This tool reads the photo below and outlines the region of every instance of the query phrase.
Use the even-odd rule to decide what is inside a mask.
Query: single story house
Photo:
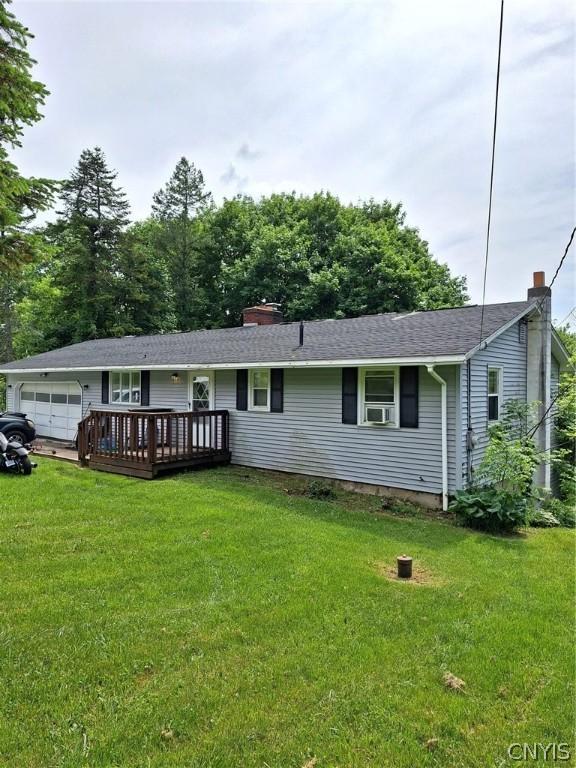
[[[226,434],[227,456],[233,463],[329,478],[354,484],[365,490],[395,492],[446,508],[449,495],[469,483],[482,457],[490,424],[499,419],[506,400],[541,401],[541,414],[548,408],[560,371],[567,363],[567,354],[551,324],[551,298],[542,273],[536,273],[526,301],[428,311],[380,314],[347,319],[284,323],[278,305],[266,304],[244,310],[242,327],[87,341],[0,366],[7,379],[8,409],[23,412],[35,421],[40,435],[73,441],[80,421],[95,410],[118,416],[118,441],[123,442],[121,414],[165,410],[195,414],[194,429],[183,439],[196,446],[212,429]],[[535,436],[541,448],[551,448],[550,419],[546,418]],[[203,414],[226,414],[226,422],[210,427]],[[539,483],[550,486],[549,466],[539,469]],[[107,442],[108,453],[120,459],[115,438]],[[169,442],[163,431],[153,447]]]

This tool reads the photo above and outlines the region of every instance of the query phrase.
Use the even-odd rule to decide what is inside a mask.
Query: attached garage
[[[76,435],[78,422],[82,419],[82,396],[80,386],[75,382],[69,382],[47,383],[43,382],[26,382],[21,384],[19,394],[19,409],[35,422],[37,434],[40,436],[51,437],[64,440],[73,440]]]

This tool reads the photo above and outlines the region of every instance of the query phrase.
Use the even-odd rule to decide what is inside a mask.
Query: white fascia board
[[[45,367],[33,369],[29,368],[21,369],[0,369],[0,373],[8,375],[15,374],[56,373],[72,371],[79,372],[147,370],[171,370],[175,371],[190,370],[217,370],[255,368],[319,368],[368,366],[429,365],[440,365],[459,364],[465,361],[465,355],[458,355],[394,358],[383,358],[328,360],[294,361],[273,361],[218,363],[208,363],[196,362],[188,364],[176,363],[170,363],[149,365],[144,361],[139,365],[120,366],[116,365],[103,366]]]
[[[552,326],[552,352],[554,356],[558,361],[562,370],[566,369],[569,365],[570,355],[563,342],[556,330]]]
[[[483,351],[488,345],[530,312],[537,306],[538,302],[535,302],[528,307],[492,334],[484,339],[480,344],[478,344],[466,354],[464,359],[467,360],[479,351]]]

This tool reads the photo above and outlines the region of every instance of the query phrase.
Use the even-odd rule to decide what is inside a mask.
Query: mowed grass
[[[502,538],[471,532],[434,519],[401,519],[376,513],[376,499],[342,495],[334,502],[316,501],[282,491],[282,483],[261,473],[229,468],[180,475],[149,482],[98,473],[44,459],[31,478],[0,477],[0,765],[13,767],[89,766],[289,768],[456,766],[467,768],[518,764],[506,756],[512,742],[571,742],[574,718],[574,532],[567,530],[531,530],[517,537]],[[385,575],[401,553],[410,553],[423,576],[421,584],[398,583]],[[442,681],[447,670],[466,681],[465,693],[447,689]]]

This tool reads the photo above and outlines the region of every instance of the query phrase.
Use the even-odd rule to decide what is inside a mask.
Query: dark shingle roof
[[[33,370],[60,369],[163,366],[171,367],[218,364],[247,364],[251,363],[410,358],[464,355],[473,349],[479,342],[481,306],[470,306],[459,308],[400,314],[392,313],[337,320],[310,321],[305,323],[303,347],[298,347],[299,323],[291,323],[145,336],[103,339],[87,341],[0,366],[0,370],[21,369]],[[533,301],[485,305],[483,337],[485,339],[531,307]]]

